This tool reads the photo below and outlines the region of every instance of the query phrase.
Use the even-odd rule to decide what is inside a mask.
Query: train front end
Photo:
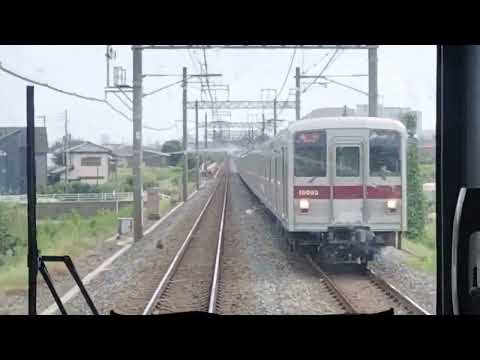
[[[342,118],[301,121],[291,128],[293,197],[290,230],[296,244],[314,247],[325,261],[366,263],[380,246],[395,245],[402,233],[406,228],[406,132],[404,126],[397,120],[370,118]]]

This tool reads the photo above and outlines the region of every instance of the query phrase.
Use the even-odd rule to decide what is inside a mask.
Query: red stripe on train
[[[396,185],[394,186],[368,186],[367,189],[367,198],[372,199],[401,199],[402,197],[402,189],[400,185]]]
[[[334,194],[333,198],[336,199],[362,199],[363,197],[363,187],[361,186],[334,186]]]
[[[294,198],[299,199],[299,198],[316,199],[330,199],[330,186],[294,186]],[[397,185],[395,186],[367,186],[367,199],[398,199],[402,198],[401,186]],[[363,186],[333,186],[333,195],[334,199],[363,199]]]

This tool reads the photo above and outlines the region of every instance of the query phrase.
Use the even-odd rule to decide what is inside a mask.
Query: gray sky
[[[0,62],[7,68],[33,79],[67,90],[90,96],[103,98],[105,82],[105,46],[11,46],[1,45],[0,50]],[[385,106],[404,106],[423,111],[423,129],[433,129],[435,125],[436,97],[436,46],[381,46],[378,51],[379,67],[379,92]],[[35,91],[36,115],[46,115],[50,143],[63,135],[63,111],[68,108],[72,136],[98,142],[102,134],[107,134],[111,142],[132,142],[132,124],[102,104],[79,99],[36,86]],[[230,100],[259,100],[262,88],[280,88],[287,72],[293,50],[207,50],[208,70],[212,73],[222,73],[223,77],[215,82],[230,85]],[[144,102],[144,124],[160,128],[172,127],[182,115],[181,99],[182,91],[179,85],[146,98]],[[25,82],[0,71],[0,126],[24,126],[26,121],[25,104]],[[355,106],[360,103],[367,103],[367,96],[331,84],[328,88],[313,86],[302,97],[302,116],[318,107]],[[183,66],[187,66],[190,72],[199,73],[199,64],[193,61],[186,50],[144,50],[143,73],[181,73]],[[311,74],[318,74],[331,55],[331,50],[298,50],[291,72],[281,98],[286,98],[289,89],[294,87],[294,66],[300,66]],[[360,50],[344,50],[324,74],[351,74],[368,73],[367,52]],[[127,69],[127,79],[131,83],[132,70],[131,46],[114,46],[118,56],[112,65],[121,65]],[[161,142],[180,135],[181,126],[177,123],[177,128],[162,132],[144,130],[145,143]],[[144,82],[144,92],[151,91],[180,78],[147,78]],[[359,89],[368,90],[367,78],[338,79]],[[189,88],[189,100],[200,98],[199,85],[192,84]],[[233,112],[232,119],[239,121],[248,120],[248,111]],[[108,95],[111,102],[130,116],[129,110],[112,95]],[[284,110],[280,117],[294,121],[295,110]],[[203,53],[199,50],[190,52],[193,57],[203,62]],[[189,110],[189,128],[193,130],[194,112]],[[252,116],[257,112],[251,111]]]

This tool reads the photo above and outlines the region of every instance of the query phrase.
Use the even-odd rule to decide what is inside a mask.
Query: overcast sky
[[[103,98],[106,79],[105,46],[12,46],[0,45],[0,62],[7,68],[33,79],[70,91],[89,96]],[[433,129],[435,125],[436,97],[436,46],[380,46],[378,53],[379,69],[378,82],[379,90],[384,106],[396,106],[409,107],[422,112],[424,129]],[[107,134],[111,142],[132,142],[132,124],[102,104],[79,99],[35,86],[35,103],[36,115],[45,115],[50,143],[64,133],[63,113],[68,109],[71,136],[99,142],[102,134]],[[260,100],[261,89],[281,87],[288,70],[293,50],[213,50],[207,50],[208,72],[220,73],[224,76],[214,82],[230,85],[230,100]],[[144,124],[159,128],[173,127],[170,131],[158,132],[144,129],[145,143],[161,142],[181,135],[181,125],[176,121],[182,117],[181,86],[175,86],[144,99]],[[25,82],[0,71],[0,126],[25,126],[26,121]],[[203,54],[200,50],[192,51],[190,55],[186,50],[146,50],[143,56],[143,73],[157,73],[180,74],[183,66],[187,66],[189,72],[200,72],[197,60],[203,62]],[[319,107],[355,106],[368,101],[365,95],[334,85],[326,87],[312,86],[302,97],[302,116]],[[285,100],[289,89],[294,87],[295,65],[313,75],[318,74],[333,53],[331,50],[298,50],[287,82],[280,98]],[[368,70],[367,50],[346,50],[341,52],[324,74],[366,74]],[[132,70],[131,46],[114,46],[118,56],[112,65],[124,66],[127,70],[127,79],[131,84]],[[145,78],[144,92],[151,91],[180,78]],[[367,77],[336,79],[368,92]],[[245,121],[261,113],[254,111],[237,111],[232,114],[232,120]],[[200,99],[199,85],[193,83],[189,88],[189,100]],[[112,95],[108,95],[111,102],[130,116],[129,110]],[[292,109],[283,111],[279,117],[294,121],[296,111]],[[193,130],[194,112],[189,110],[189,129]]]

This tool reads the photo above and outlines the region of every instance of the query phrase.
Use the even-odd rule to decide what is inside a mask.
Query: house
[[[67,149],[67,163],[69,168],[67,172],[67,182],[78,181],[92,185],[98,185],[106,182],[113,178],[116,168],[116,163],[112,153],[111,149],[87,141],[79,145]],[[66,166],[62,166],[50,170],[50,176],[57,176],[59,180],[65,181]],[[62,148],[55,152],[65,152]]]
[[[116,159],[117,163],[119,167],[126,167],[131,168],[133,164],[133,147],[129,145],[112,144],[104,145],[111,150],[113,155]],[[168,166],[168,159],[170,154],[160,152],[153,149],[144,147],[143,152],[143,162],[145,166],[150,167],[164,167]]]
[[[0,127],[0,193],[19,194],[27,194],[27,173],[26,162],[27,158],[26,149],[26,127]],[[48,144],[46,127],[35,127],[35,155],[36,181],[37,191],[45,188],[47,184],[47,162]]]

